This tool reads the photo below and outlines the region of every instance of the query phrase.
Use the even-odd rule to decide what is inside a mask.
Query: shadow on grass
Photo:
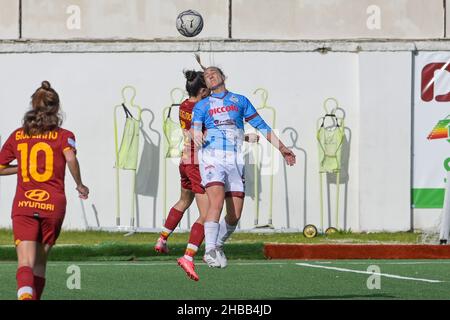
[[[183,255],[186,249],[186,244],[175,244],[171,245],[169,255],[161,255],[155,252],[152,244],[134,244],[112,243],[104,243],[99,245],[91,245],[55,246],[50,255],[49,261],[134,261],[151,259],[157,261],[163,261],[175,259]],[[227,257],[230,259],[256,260],[265,260],[262,243],[244,244],[228,244],[226,247]],[[17,258],[15,249],[13,246],[0,248],[0,261],[15,261]],[[204,253],[203,247],[197,253],[200,258]]]

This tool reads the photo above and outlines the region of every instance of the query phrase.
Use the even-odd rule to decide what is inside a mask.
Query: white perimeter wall
[[[272,0],[94,0],[2,0],[0,14],[0,39],[100,39],[182,39],[175,28],[175,19],[180,12],[187,9],[193,9],[202,14],[205,23],[204,30],[197,38],[244,39],[351,39],[359,38],[394,39],[424,39],[449,37],[449,23],[445,24],[444,0]],[[450,7],[447,0],[447,14]]]
[[[359,177],[360,181],[359,198],[360,226],[362,230],[408,230],[411,226],[410,198],[411,170],[411,140],[412,66],[412,55],[409,51],[395,54],[359,53],[360,104],[359,125],[360,129],[359,160]]]
[[[307,52],[276,53],[264,52],[203,53],[205,63],[212,62],[222,67],[228,77],[227,85],[230,90],[247,95],[256,107],[261,105],[260,97],[252,94],[259,87],[267,88],[269,95],[268,104],[277,109],[277,128],[287,144],[291,144],[288,132],[282,133],[285,128],[292,127],[298,134],[297,166],[285,169],[277,154],[278,166],[274,178],[274,224],[276,228],[302,229],[305,223],[320,225],[318,157],[316,138],[316,121],[323,114],[322,103],[329,96],[337,98],[346,114],[346,148],[344,152],[344,170],[341,188],[339,226],[356,231],[407,230],[411,228],[410,198],[411,90],[411,53],[396,52],[336,53],[323,54]],[[68,53],[0,54],[0,134],[3,143],[11,131],[20,126],[22,117],[29,105],[29,97],[43,79],[49,80],[60,94],[66,118],[64,126],[76,133],[84,181],[91,188],[91,197],[84,205],[89,224],[95,226],[92,204],[97,208],[101,225],[106,227],[115,225],[115,194],[113,116],[114,106],[121,103],[121,88],[129,83],[137,88],[136,103],[154,113],[155,118],[148,112],[143,114],[144,127],[156,157],[143,159],[146,170],[139,172],[139,182],[152,181],[147,193],[138,197],[139,226],[147,228],[160,228],[163,215],[163,168],[162,147],[158,150],[158,142],[162,137],[162,109],[171,103],[169,93],[172,88],[184,86],[182,69],[197,67],[191,53]],[[69,175],[66,180],[68,204],[65,229],[81,229],[85,228],[81,204],[77,197],[72,180]],[[0,227],[9,227],[11,202],[15,191],[15,177],[2,177],[0,181]],[[179,179],[176,160],[169,164],[168,207],[179,197]],[[128,172],[122,172],[122,219],[127,224],[130,216],[130,178]],[[253,227],[254,209],[253,192],[249,190],[240,227],[245,230]],[[328,216],[335,217],[335,183],[333,177],[328,177],[325,186],[330,185],[330,199],[325,195],[325,226],[328,226]],[[260,223],[267,223],[269,202],[268,177],[263,175]],[[183,220],[180,227],[186,228],[196,220],[198,210],[194,208]],[[248,178],[247,185],[251,188],[252,183],[251,167],[247,170]],[[332,204],[329,212],[327,205],[328,200]]]

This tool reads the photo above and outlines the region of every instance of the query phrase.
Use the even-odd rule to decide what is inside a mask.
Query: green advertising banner
[[[414,133],[414,163],[412,201],[413,208],[443,208],[447,170],[450,171],[450,52],[438,52],[434,53],[424,52],[416,56],[415,65]]]

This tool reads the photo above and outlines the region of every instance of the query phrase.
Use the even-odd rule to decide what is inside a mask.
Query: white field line
[[[372,264],[381,265],[433,265],[437,264],[441,265],[446,264],[450,264],[450,261],[408,261],[402,262],[404,261],[394,262],[379,262],[376,260],[369,261],[363,262],[343,261],[339,261],[338,260],[334,261],[323,261],[325,262],[319,261],[318,261],[314,263],[321,264],[332,264],[353,265],[374,265]]]
[[[444,261],[414,261],[382,262],[375,260],[361,262],[353,261],[345,261],[336,260],[332,261],[310,261],[318,265],[328,264],[351,265],[365,265],[369,266],[374,264],[379,265],[433,265],[440,264],[438,265],[450,264],[450,260]],[[56,262],[50,262],[48,266],[68,265],[73,264],[87,266],[104,266],[108,265],[117,266],[165,266],[176,265],[176,262],[138,262],[121,262],[111,263],[107,261],[103,262],[95,262],[60,261]],[[288,265],[294,263],[299,260],[291,260],[288,262],[242,262],[236,263],[230,262],[229,265]],[[17,265],[16,262],[0,262],[0,266],[8,266]],[[197,265],[203,265],[203,262],[198,262]]]
[[[333,267],[318,265],[303,263],[296,263],[296,265],[307,267],[315,268],[324,269],[343,272],[356,273],[360,274],[384,276],[384,277],[397,279],[404,280],[418,281],[432,283],[441,283],[445,281],[435,280],[417,278],[407,277],[383,273],[373,273],[373,272],[357,270],[341,268]]]
[[[71,265],[73,264],[81,266],[173,266],[177,265],[175,261],[171,262],[121,262],[111,263],[107,261],[103,262],[64,261],[60,261],[56,262],[51,262],[46,266],[55,267],[63,265]],[[310,261],[318,265],[327,265],[331,264],[346,265],[397,265],[441,265],[450,264],[450,260],[446,261],[410,261],[402,262],[404,261],[392,262],[380,262],[376,260],[362,262],[333,260],[335,261]],[[247,265],[251,266],[258,265],[290,265],[296,263],[297,259],[284,262],[241,262],[237,263],[229,262],[230,265],[236,265],[243,266]],[[17,262],[0,262],[0,266],[17,266]],[[202,266],[207,264],[201,262],[197,262],[196,265]]]

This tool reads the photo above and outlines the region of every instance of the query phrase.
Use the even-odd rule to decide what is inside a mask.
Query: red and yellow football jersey
[[[195,103],[190,101],[187,98],[180,106],[179,113],[179,117],[180,125],[183,130],[189,131],[191,127],[192,114]],[[186,134],[184,136],[184,146],[181,161],[186,164],[198,164],[199,161],[195,162],[196,157],[195,156],[195,145],[192,139]]]
[[[75,137],[73,133],[67,130],[60,128],[45,134],[30,136],[25,135],[23,129],[19,128],[13,132],[4,145],[0,153],[0,166],[6,166],[17,159],[18,168],[17,187],[12,209],[12,216],[20,215],[58,218],[64,217],[66,209],[66,202],[64,182],[65,174],[66,162],[63,151],[70,149],[76,152]]]

